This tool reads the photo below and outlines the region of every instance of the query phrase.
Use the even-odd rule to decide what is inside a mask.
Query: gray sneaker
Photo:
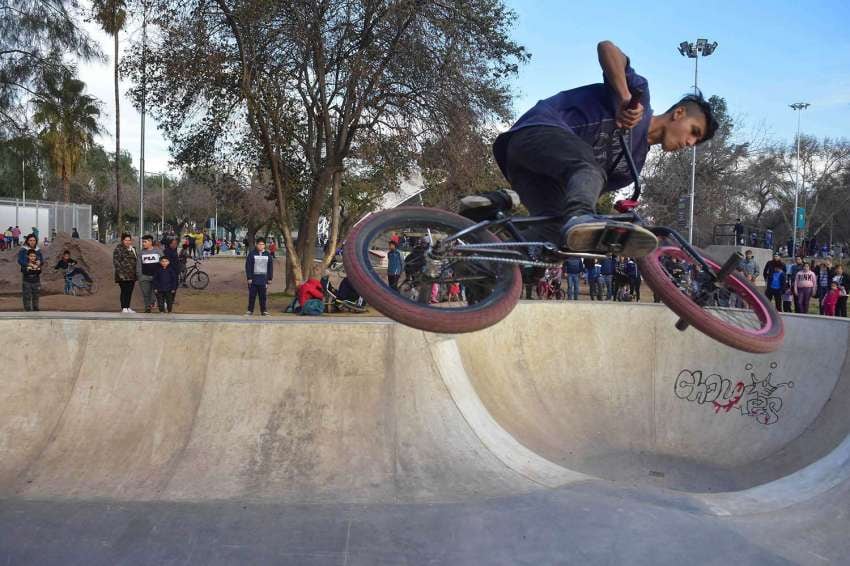
[[[562,247],[567,250],[577,252],[605,254],[613,254],[637,258],[645,256],[655,250],[658,245],[658,239],[652,232],[636,224],[609,219],[603,216],[589,214],[572,218],[562,229]]]

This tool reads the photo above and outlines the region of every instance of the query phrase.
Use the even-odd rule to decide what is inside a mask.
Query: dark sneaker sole
[[[579,224],[570,229],[566,234],[565,245],[569,251],[619,255],[636,258],[643,257],[655,250],[658,245],[658,238],[646,229],[634,224],[620,222],[606,221]]]

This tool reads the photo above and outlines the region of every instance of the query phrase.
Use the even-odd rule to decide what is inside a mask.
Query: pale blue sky
[[[749,129],[764,128],[775,141],[792,141],[796,126],[795,116],[788,103],[805,100],[813,105],[803,113],[802,131],[813,136],[850,137],[850,0],[812,0],[801,3],[786,0],[741,2],[636,2],[585,0],[506,0],[520,15],[513,36],[532,53],[532,61],[522,67],[514,83],[518,96],[514,106],[518,115],[539,99],[564,89],[602,80],[594,48],[601,39],[614,40],[631,58],[635,69],[649,79],[655,111],[661,112],[693,86],[693,60],[680,56],[675,47],[682,41],[704,37],[720,43],[715,53],[700,62],[699,86],[707,96],[718,94],[726,98],[732,115],[744,119]],[[114,107],[111,59],[106,65],[81,65],[81,75],[93,93],[103,101],[104,119],[108,131],[99,139],[107,148],[114,148]],[[122,82],[122,146],[132,154],[135,165],[139,160],[139,116],[123,94],[130,85]],[[160,171],[168,168],[167,144],[149,116],[146,135],[146,170]],[[90,23],[85,26],[111,56],[111,40]]]
[[[681,56],[676,49],[680,42],[706,38],[719,43],[715,52],[699,63],[699,85],[706,96],[717,94],[726,98],[731,114],[743,118],[749,128],[763,127],[775,140],[792,140],[796,130],[796,116],[787,104],[801,100],[812,104],[802,115],[802,132],[813,135],[850,138],[850,4],[847,0],[773,1],[648,2],[548,0],[507,0],[520,17],[513,36],[532,53],[532,61],[521,69],[516,85],[519,95],[514,107],[518,114],[541,98],[578,85],[602,81],[595,49],[601,39],[613,40],[631,58],[634,68],[649,80],[654,110],[660,113],[693,86],[694,60]]]

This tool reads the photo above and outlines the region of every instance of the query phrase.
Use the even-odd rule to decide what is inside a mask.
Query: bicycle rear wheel
[[[715,286],[707,277],[701,277],[699,264],[681,247],[667,245],[638,260],[639,267],[647,283],[663,302],[683,320],[698,330],[720,342],[740,350],[755,353],[767,353],[775,351],[783,344],[784,330],[781,319],[765,296],[745,279],[734,272],[727,277],[724,286]],[[701,253],[706,263],[716,272],[721,268],[720,263]]]
[[[357,292],[381,313],[405,325],[432,332],[455,333],[470,332],[490,326],[505,317],[519,301],[521,278],[517,264],[467,258],[478,254],[464,254],[463,246],[470,244],[497,244],[502,241],[486,230],[479,230],[449,242],[444,242],[448,237],[475,224],[468,219],[446,211],[422,207],[401,207],[372,214],[357,224],[347,239],[344,248],[344,263],[347,275]],[[391,289],[387,280],[388,257],[385,251],[397,236],[405,236],[403,242],[418,242],[401,251],[409,252],[404,261],[405,278],[398,290]],[[459,283],[463,289],[461,302],[447,301],[446,290],[453,283]]]

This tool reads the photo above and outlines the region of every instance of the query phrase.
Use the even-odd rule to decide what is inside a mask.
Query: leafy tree
[[[85,82],[66,76],[60,81],[48,81],[35,102],[36,111],[33,117],[35,124],[41,127],[40,136],[46,148],[51,164],[62,182],[64,201],[70,203],[70,192],[69,177],[74,174],[87,149],[93,145],[93,136],[100,132],[98,121],[100,114],[97,100],[93,97],[85,94]]]
[[[80,60],[89,60],[101,57],[100,51],[78,24],[79,6],[77,0],[0,0],[0,137],[6,137],[10,131],[19,136],[28,129],[26,101],[38,97],[39,84],[73,73],[73,69],[63,57],[70,56]]]
[[[528,54],[508,37],[515,15],[499,0],[293,0],[285,3],[262,0],[154,0],[156,32],[148,55],[150,83],[148,101],[181,159],[197,163],[216,151],[221,142],[246,133],[264,156],[260,166],[269,169],[291,274],[299,280],[313,259],[319,217],[330,202],[331,250],[338,239],[344,174],[362,142],[371,137],[394,139],[409,155],[429,137],[434,125],[448,123],[451,109],[463,104],[477,116],[507,116],[510,95],[507,81]],[[133,77],[141,75],[140,53],[136,47],[126,67]],[[229,125],[243,123],[243,130],[230,129]],[[291,237],[298,224],[298,241]],[[304,204],[300,211],[293,201]]]
[[[113,37],[114,47],[113,73],[115,108],[115,154],[120,156],[120,103],[119,80],[119,32],[124,28],[126,21],[126,0],[92,0],[92,11],[94,19],[107,34]],[[115,163],[116,197],[117,201],[116,220],[119,232],[123,231],[122,209],[120,195],[121,191],[120,182],[121,176],[118,169],[118,163],[116,159]]]

